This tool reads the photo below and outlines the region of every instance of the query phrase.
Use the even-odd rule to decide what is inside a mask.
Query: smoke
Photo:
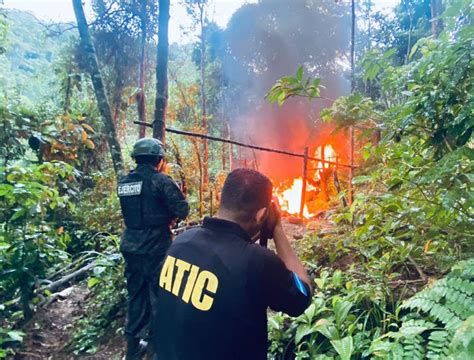
[[[327,139],[332,129],[319,121],[319,110],[331,105],[331,100],[349,92],[348,70],[347,63],[350,41],[350,25],[349,8],[347,4],[339,4],[332,0],[262,0],[258,3],[246,5],[239,9],[232,17],[225,32],[225,41],[226,45],[223,66],[227,83],[224,106],[233,137],[245,142],[302,153],[305,146],[315,146],[323,138]],[[324,98],[309,102],[305,99],[290,99],[280,108],[265,101],[264,96],[275,82],[282,76],[294,74],[300,65],[305,66],[305,76],[320,77],[325,88],[321,93]],[[300,159],[263,152],[242,151],[242,157],[248,160],[257,159],[258,167],[273,178],[278,179],[301,175],[302,163]]]

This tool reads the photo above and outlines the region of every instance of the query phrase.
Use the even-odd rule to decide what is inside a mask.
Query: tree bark
[[[200,47],[201,57],[200,61],[201,81],[202,121],[201,125],[205,133],[208,133],[207,109],[206,92],[205,69],[206,65],[205,50],[205,31],[204,27],[205,13],[205,2],[203,1],[199,3],[200,18],[201,42]],[[208,141],[204,139],[203,144],[203,180],[204,186],[206,189],[209,182],[208,160],[209,154]]]
[[[72,91],[72,86],[71,71],[68,67],[67,74],[66,84],[65,91],[65,97],[63,107],[63,112],[65,115],[69,113],[70,107],[70,102]]]
[[[174,138],[169,138],[171,139],[171,143],[174,149],[176,163],[179,167],[179,171],[181,184],[181,190],[185,196],[186,194],[187,196],[187,183],[185,174],[184,169],[184,164],[181,156],[179,147],[173,139]]]
[[[200,218],[202,219],[204,212],[203,199],[204,201],[203,180],[203,168],[197,140],[193,138],[191,140],[195,148],[195,151],[197,158],[199,170],[199,210]]]
[[[352,0],[351,3],[351,47],[350,51],[351,71],[351,92],[353,92],[355,88],[355,26],[356,21],[355,4],[355,0]]]
[[[355,29],[356,21],[355,4],[355,0],[352,0],[351,3],[351,54],[350,56],[351,60],[351,95],[355,89]],[[351,167],[349,171],[349,203],[352,204],[353,198],[353,190],[352,181],[353,177],[354,155],[354,130],[352,125],[349,129],[350,153],[349,151],[350,163]]]
[[[123,162],[120,145],[117,137],[115,128],[109,103],[101,75],[94,47],[89,33],[87,21],[84,12],[82,4],[82,0],[72,0],[81,40],[82,45],[84,50],[88,65],[89,71],[94,88],[99,110],[104,124],[104,129],[110,152],[115,172],[118,177],[123,173]]]
[[[442,30],[442,22],[440,18],[439,20],[439,15],[440,17],[442,11],[442,7],[441,0],[430,0],[431,14],[432,34],[433,38],[437,38]]]
[[[138,95],[137,102],[137,106],[139,121],[146,122],[146,107],[145,84],[145,74],[146,52],[147,26],[146,0],[141,0],[140,3],[141,7],[140,11],[141,41],[140,67],[139,72],[139,85],[140,91]],[[142,138],[146,136],[146,126],[142,125],[139,129],[139,138]]]
[[[165,142],[165,120],[168,95],[168,50],[169,46],[168,37],[168,32],[170,4],[170,0],[159,0],[159,16],[158,37],[157,54],[156,77],[156,89],[155,110],[153,128],[153,137]]]

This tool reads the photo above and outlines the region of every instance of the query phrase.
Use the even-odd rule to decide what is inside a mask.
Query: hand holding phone
[[[272,201],[267,210],[267,215],[260,232],[260,245],[261,245],[266,247],[268,243],[268,239],[272,239],[275,227],[281,222],[281,213],[278,201],[274,196],[273,201]]]

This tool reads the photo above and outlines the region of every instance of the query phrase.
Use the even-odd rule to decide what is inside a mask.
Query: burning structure
[[[225,32],[226,45],[223,68],[228,86],[233,91],[225,93],[223,108],[231,110],[226,114],[231,130],[231,138],[275,149],[282,149],[302,155],[306,151],[306,156],[294,157],[265,152],[239,150],[236,166],[252,166],[269,176],[273,181],[283,210],[290,215],[302,215],[308,218],[327,208],[331,193],[335,193],[334,175],[348,173],[338,165],[349,163],[349,144],[347,134],[335,133],[333,127],[319,120],[320,110],[331,105],[331,100],[348,93],[350,89],[347,74],[348,66],[350,17],[348,4],[339,4],[329,0],[298,0],[290,1],[261,0],[256,4],[245,5],[234,14]],[[310,103],[305,99],[289,98],[281,108],[267,104],[264,99],[267,92],[280,77],[293,74],[300,65],[304,65],[307,75],[313,77],[319,77],[324,87],[321,98]]]

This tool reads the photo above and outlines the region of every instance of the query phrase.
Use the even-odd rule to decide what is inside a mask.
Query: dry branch
[[[93,262],[92,262],[77,270],[63,277],[58,280],[51,283],[40,288],[39,290],[40,294],[46,290],[51,291],[55,291],[63,285],[70,281],[71,280],[84,274],[94,267],[96,264],[94,260]]]

